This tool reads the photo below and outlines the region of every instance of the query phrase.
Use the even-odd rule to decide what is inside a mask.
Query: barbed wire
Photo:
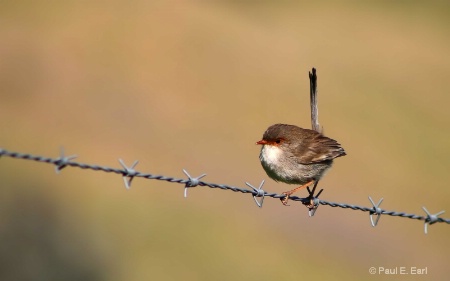
[[[120,158],[119,162],[123,169],[114,168],[91,164],[87,164],[74,161],[71,161],[77,157],[76,155],[66,156],[61,148],[60,157],[56,158],[38,156],[30,154],[10,151],[0,148],[0,157],[4,156],[12,158],[41,162],[56,165],[55,170],[58,174],[64,167],[75,167],[79,168],[118,174],[122,175],[125,186],[128,190],[131,186],[132,180],[137,177],[153,180],[158,180],[181,184],[185,184],[184,195],[187,198],[187,189],[199,186],[203,186],[211,188],[216,188],[224,190],[229,190],[246,194],[251,194],[257,206],[261,208],[265,197],[280,199],[284,199],[287,195],[274,193],[269,193],[263,190],[264,179],[257,188],[246,181],[246,185],[252,189],[245,189],[224,184],[209,183],[199,180],[207,175],[203,174],[197,177],[192,177],[184,168],[183,171],[188,178],[182,179],[160,175],[155,175],[148,173],[144,173],[134,170],[139,161],[135,161],[129,168]],[[386,215],[419,220],[424,221],[424,231],[427,235],[428,224],[441,223],[445,223],[450,224],[450,219],[441,218],[439,217],[444,211],[432,214],[424,207],[422,207],[427,216],[422,216],[400,212],[384,210],[379,207],[383,200],[383,197],[376,205],[370,196],[368,197],[373,207],[365,207],[351,204],[330,202],[318,198],[322,190],[314,196],[315,188],[311,191],[308,187],[309,196],[304,198],[290,195],[289,200],[300,202],[309,208],[309,216],[313,216],[319,205],[369,212],[371,225],[374,227],[377,225],[381,215]],[[376,215],[375,219],[372,217]]]

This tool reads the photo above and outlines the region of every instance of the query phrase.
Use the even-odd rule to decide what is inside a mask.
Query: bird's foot
[[[310,188],[308,186],[314,182],[315,181],[311,181],[301,186],[289,191],[281,193],[286,196],[280,198],[281,201],[284,206],[290,206],[287,203],[291,195],[297,191],[305,187],[308,187],[308,191],[309,189]]]
[[[308,209],[312,209],[316,208],[315,199],[317,197],[308,197],[307,199],[311,200],[308,202],[310,203],[303,203]]]
[[[319,196],[322,193],[323,189],[320,190],[317,194],[318,195],[314,195],[317,185],[318,182],[316,182],[311,192],[308,186],[307,188],[309,195],[306,199],[308,200],[309,198],[309,203],[308,201],[304,202],[306,201],[301,202],[309,209],[309,215],[310,217],[314,216],[315,213],[320,203]]]
[[[285,206],[291,206],[287,204],[287,203],[289,199],[290,195],[292,195],[292,192],[283,192],[282,194],[286,196],[281,198],[280,199],[281,203]]]

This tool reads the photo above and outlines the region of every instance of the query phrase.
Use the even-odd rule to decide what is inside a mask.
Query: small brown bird
[[[282,192],[287,196],[280,200],[286,205],[289,198],[293,193],[302,188],[318,182],[331,166],[335,158],[346,155],[345,151],[338,142],[319,133],[313,130],[305,129],[293,125],[279,124],[271,125],[264,133],[262,139],[255,144],[262,145],[261,151],[259,157],[262,165],[268,176],[274,180],[290,184],[295,184],[301,186],[286,192]]]

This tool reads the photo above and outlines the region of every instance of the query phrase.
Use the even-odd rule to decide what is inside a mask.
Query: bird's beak
[[[264,145],[268,143],[266,140],[261,140],[255,143],[258,145]]]

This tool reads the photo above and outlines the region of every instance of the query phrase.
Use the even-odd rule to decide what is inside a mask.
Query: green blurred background
[[[309,69],[318,68],[320,121],[327,135],[340,141],[349,155],[338,160],[322,182],[324,200],[370,206],[367,196],[385,199],[382,208],[423,215],[422,206],[434,213],[449,208],[450,126],[450,5],[442,1],[383,1],[334,3],[275,1],[51,1],[2,1],[0,12],[0,146],[10,150],[57,157],[61,145],[80,162],[119,167],[118,157],[130,164],[139,158],[138,171],[184,178],[183,167],[193,175],[208,174],[205,181],[244,187],[245,180],[256,185],[265,178],[267,192],[282,192],[292,187],[269,180],[258,162],[259,148],[255,144],[269,125],[280,122],[309,127]],[[118,175],[68,168],[55,176],[53,166],[3,157],[0,161],[0,280],[432,280],[449,280],[450,225],[438,224],[429,227],[429,235],[423,234],[423,222],[384,216],[376,228],[371,228],[368,213],[320,206],[314,218],[309,218],[305,207],[295,202],[284,208],[278,200],[266,199],[263,209],[257,208],[251,196],[201,187],[190,189],[188,198],[184,199],[182,185],[136,178],[129,192]],[[371,267],[428,267],[426,276],[368,274]]]

